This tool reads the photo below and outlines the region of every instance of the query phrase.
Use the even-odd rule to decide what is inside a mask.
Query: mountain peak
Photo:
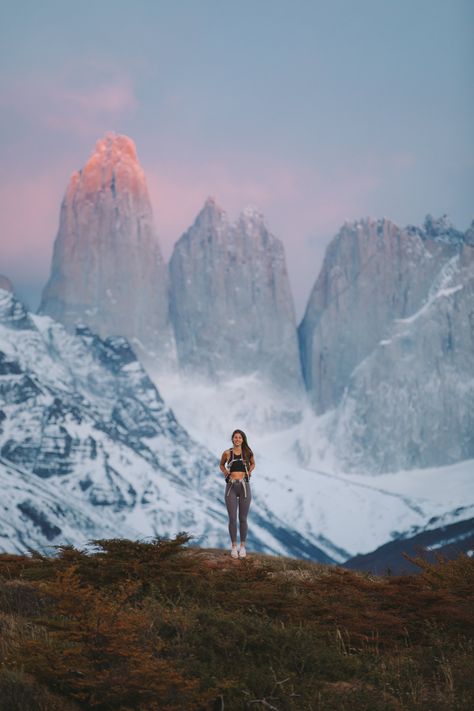
[[[79,321],[101,336],[122,335],[140,342],[143,356],[148,351],[172,358],[173,346],[172,334],[168,322],[168,302],[166,280],[166,271],[154,225],[153,216],[144,173],[138,161],[134,142],[125,135],[108,133],[96,143],[95,149],[83,169],[74,174],[68,186],[61,210],[59,228],[54,250],[50,279],[43,293],[41,312],[51,316],[72,330]]]
[[[14,290],[11,281],[5,276],[1,274],[0,275],[0,289],[13,293]]]
[[[205,202],[204,207],[205,208],[214,209],[218,206],[216,200],[214,196],[208,196],[208,197]]]
[[[249,204],[244,208],[240,214],[239,218],[246,222],[250,222],[261,225],[265,225],[265,220],[263,214],[255,205]]]
[[[194,224],[197,226],[212,224],[214,225],[219,224],[227,224],[227,213],[218,204],[216,200],[213,196],[209,196],[206,200],[201,210],[197,216]]]
[[[209,198],[193,224],[175,245],[170,262],[170,303],[180,365],[187,373],[197,373],[215,382],[225,382],[229,377],[258,375],[275,386],[279,392],[299,395],[302,385],[293,306],[282,243],[266,230],[261,213],[255,208],[246,208],[235,222],[230,222],[225,212],[218,206],[213,198]],[[242,327],[246,333],[242,338]]]
[[[214,196],[209,196],[206,200],[203,207],[201,212],[215,213],[220,215],[224,215],[225,213],[224,209],[220,207],[216,200]]]
[[[114,132],[107,132],[103,137],[96,142],[95,151],[94,155],[98,155],[107,160],[113,159],[127,158],[136,162],[138,161],[135,143],[132,139],[125,135],[117,134]]]
[[[362,230],[366,231],[375,228],[380,232],[386,226],[396,226],[388,217],[376,218],[370,216],[366,216],[355,220],[345,220],[340,232],[345,231]]]
[[[104,190],[110,190],[114,199],[119,192],[125,192],[132,195],[135,200],[149,202],[145,176],[138,160],[135,144],[132,139],[124,135],[109,132],[96,142],[95,148],[84,167],[72,175],[66,194],[66,200],[72,200],[75,194],[93,194],[97,195]]]
[[[434,218],[431,214],[428,214],[425,219],[423,227],[425,238],[443,242],[461,242],[465,239],[463,233],[457,230],[446,214],[445,214],[438,218]]]

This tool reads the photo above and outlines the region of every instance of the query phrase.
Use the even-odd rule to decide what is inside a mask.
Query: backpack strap
[[[250,477],[247,460],[244,454],[243,449],[241,454],[242,460],[244,464],[245,472],[247,481],[249,481]],[[233,462],[235,457],[234,456],[234,451],[232,447],[229,451],[230,451],[230,455],[228,461],[227,459],[226,465],[229,469]]]
[[[243,459],[246,474],[246,478],[248,482],[250,478],[250,477],[248,469],[247,461],[245,457],[243,455],[242,457],[242,461]]]

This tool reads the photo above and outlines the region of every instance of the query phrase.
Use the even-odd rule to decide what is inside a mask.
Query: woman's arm
[[[251,474],[255,467],[255,460],[253,454],[250,458],[249,465],[250,463],[249,470],[248,469],[250,475]]]
[[[229,450],[226,450],[222,455],[220,462],[220,469],[222,473],[226,476],[230,473],[228,471],[225,466],[225,465],[229,457]]]

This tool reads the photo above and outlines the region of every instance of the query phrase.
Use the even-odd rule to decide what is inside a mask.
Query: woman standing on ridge
[[[251,501],[250,477],[255,465],[254,455],[248,444],[245,433],[237,428],[232,434],[233,447],[222,454],[220,468],[225,477],[226,485],[225,498],[229,519],[229,532],[232,544],[231,553],[232,558],[246,558],[247,517]],[[237,549],[237,509],[239,513],[240,535],[240,550]]]

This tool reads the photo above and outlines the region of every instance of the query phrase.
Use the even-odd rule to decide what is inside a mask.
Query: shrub
[[[183,533],[172,540],[158,539],[145,543],[115,539],[96,542],[86,551],[62,546],[53,557],[0,555],[0,693],[4,709],[86,709],[132,711],[233,711],[276,708],[280,711],[393,711],[466,711],[473,706],[474,561],[464,556],[455,561],[419,562],[420,575],[375,578],[350,571],[293,560],[254,555],[243,561],[231,561],[225,553],[186,547],[190,537]]]

